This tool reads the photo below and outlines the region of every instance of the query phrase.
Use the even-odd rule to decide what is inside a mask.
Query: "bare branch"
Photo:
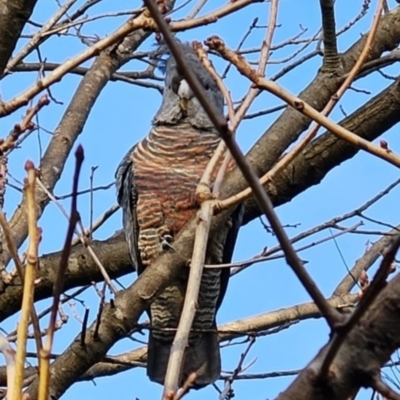
[[[3,355],[5,359],[6,363],[7,388],[7,395],[10,400],[12,400],[15,398],[14,393],[14,385],[16,373],[16,368],[15,351],[10,345],[7,339],[0,333],[0,351]]]
[[[256,85],[265,89],[276,95],[294,108],[320,124],[341,138],[362,149],[400,168],[400,156],[380,147],[374,145],[331,121],[299,98],[293,95],[275,83],[267,80],[258,75],[243,58],[241,58],[230,50],[228,50],[223,42],[219,37],[213,36],[205,42],[211,48],[217,51],[226,59],[235,64],[239,71],[252,80]]]
[[[61,296],[63,289],[64,278],[68,265],[68,260],[71,249],[71,244],[76,224],[80,218],[77,208],[77,197],[79,178],[80,172],[84,158],[83,148],[79,145],[75,154],[76,159],[74,176],[73,179],[70,218],[66,236],[56,280],[54,284],[53,295],[53,300],[47,332],[47,339],[41,354],[40,371],[39,391],[38,400],[48,400],[49,394],[50,375],[49,362],[49,356],[52,350],[53,336],[55,331],[56,319],[59,307],[60,296]]]
[[[372,303],[386,285],[386,281],[396,254],[400,246],[400,234],[395,239],[386,253],[376,274],[373,280],[362,297],[357,307],[352,315],[347,322],[338,328],[333,337],[332,342],[327,352],[320,371],[321,376],[326,376],[335,357],[338,353],[345,340],[351,331],[365,314]]]
[[[25,188],[27,202],[27,206],[29,237],[29,244],[27,260],[28,262],[25,268],[24,275],[24,285],[21,311],[22,309],[21,318],[18,327],[17,333],[18,339],[18,344],[16,356],[16,368],[14,385],[13,390],[13,397],[9,400],[20,400],[22,395],[23,372],[25,363],[27,335],[28,331],[29,319],[32,314],[34,293],[35,283],[35,276],[37,267],[38,259],[39,233],[37,225],[37,221],[35,195],[35,188],[36,172],[32,161],[27,161],[25,167],[28,175]]]
[[[150,78],[158,80],[161,79],[154,76],[154,72],[147,69],[143,71],[134,72],[136,71],[128,72],[124,72],[122,71],[111,75],[110,80],[114,82],[119,81],[129,83],[137,86],[155,89],[161,93],[163,92],[163,87],[154,83],[142,80],[146,78]],[[36,71],[53,71],[59,67],[60,67],[60,63],[43,62],[45,63],[22,63],[17,65],[14,69],[15,72]],[[85,76],[90,69],[90,68],[81,67],[77,67],[70,70],[69,73],[81,76]]]
[[[5,68],[9,59],[10,58],[22,31],[26,23],[30,17],[37,2],[37,0],[0,0],[0,8],[2,11],[0,14],[0,76],[2,76]]]
[[[4,71],[4,76],[8,73],[28,55],[40,44],[43,39],[43,34],[47,31],[51,29],[65,14],[74,4],[78,0],[68,0],[65,4],[61,6],[50,20],[45,24],[43,26],[24,47],[20,50],[18,54],[13,57],[8,63]]]
[[[400,394],[395,391],[383,381],[379,374],[376,374],[372,381],[372,388],[376,390],[379,394],[381,394],[384,399],[393,400],[400,400]]]
[[[237,378],[242,371],[245,359],[254,343],[255,343],[255,336],[251,337],[248,344],[245,350],[241,355],[237,366],[233,372],[230,376],[226,378],[225,382],[225,386],[219,397],[220,400],[230,399],[234,397],[234,396],[230,395],[232,394],[232,385],[233,381]]]
[[[352,82],[356,77],[368,55],[369,51],[377,30],[382,7],[382,0],[378,5],[378,9],[373,22],[372,27],[368,35],[363,49],[357,61],[348,75],[338,90],[321,112],[321,116],[327,116],[332,110],[334,106],[350,86]],[[264,185],[271,181],[276,175],[290,164],[300,154],[316,135],[320,127],[320,124],[314,124],[303,138],[290,152],[285,155],[260,179],[260,183]],[[251,188],[246,188],[246,189],[229,198],[215,204],[217,210],[225,209],[245,200],[251,195]],[[331,0],[327,0],[327,1],[332,3],[332,13],[333,11],[333,4]]]

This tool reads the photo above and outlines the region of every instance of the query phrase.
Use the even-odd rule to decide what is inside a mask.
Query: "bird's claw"
[[[171,243],[173,241],[173,237],[171,235],[167,234],[164,234],[166,235],[161,236],[161,246],[163,250],[171,249],[171,250],[175,251],[175,250]]]

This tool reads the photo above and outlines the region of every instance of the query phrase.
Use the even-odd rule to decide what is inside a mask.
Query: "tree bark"
[[[2,76],[6,66],[16,46],[17,42],[26,23],[30,17],[37,2],[37,0],[0,0],[0,77]]]

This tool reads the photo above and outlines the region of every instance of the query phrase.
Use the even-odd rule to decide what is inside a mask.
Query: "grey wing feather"
[[[231,227],[227,235],[224,247],[222,262],[223,264],[227,263],[231,263],[233,254],[240,228],[241,228],[245,211],[245,207],[244,203],[240,204],[237,207],[230,217]],[[221,276],[220,291],[216,307],[217,311],[221,305],[227,289],[228,283],[230,276],[230,268],[222,268],[221,272]]]
[[[134,176],[133,165],[130,156],[136,146],[134,146],[124,157],[118,167],[115,176],[116,176],[117,198],[123,213],[123,226],[130,255],[133,266],[138,271],[139,275],[143,269],[138,248],[138,228],[136,211],[137,195],[133,180]]]

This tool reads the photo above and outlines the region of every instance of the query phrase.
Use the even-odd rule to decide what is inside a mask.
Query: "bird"
[[[123,158],[116,171],[117,198],[122,210],[123,227],[132,263],[139,275],[164,251],[174,251],[173,244],[174,238],[187,222],[195,215],[199,208],[195,195],[196,189],[205,168],[221,139],[212,123],[184,78],[174,57],[170,55],[166,62],[163,96],[161,106],[154,116],[149,134],[131,148]],[[226,293],[230,273],[229,268],[204,269],[202,277],[196,311],[180,375],[180,386],[194,371],[195,377],[192,387],[198,389],[213,383],[220,376],[221,363],[216,321],[216,314]],[[151,326],[148,343],[147,374],[151,381],[163,384],[172,344],[183,306],[189,272],[189,268],[183,268],[179,276],[155,298],[147,310]],[[245,208],[239,206],[232,213],[225,226],[219,230],[207,246],[206,263],[213,264],[230,263]],[[194,72],[205,91],[209,102],[216,113],[224,116],[224,98],[216,83],[203,65],[190,44],[179,42],[179,46],[189,68]]]

